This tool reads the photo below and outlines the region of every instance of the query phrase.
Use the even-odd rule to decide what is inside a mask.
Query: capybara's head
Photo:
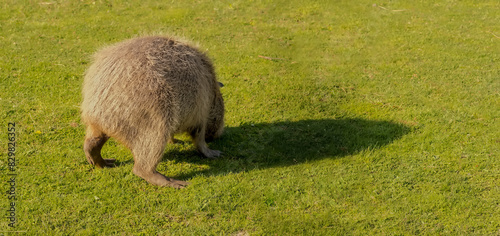
[[[221,136],[223,132],[224,128],[224,102],[219,88],[223,86],[223,84],[219,82],[216,84],[215,95],[214,100],[211,106],[210,114],[208,118],[205,136],[205,141],[210,141]]]

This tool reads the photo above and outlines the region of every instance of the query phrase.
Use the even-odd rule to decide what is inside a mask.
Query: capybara
[[[100,168],[114,166],[114,159],[103,159],[100,152],[103,145],[112,136],[130,149],[134,158],[133,173],[154,185],[182,188],[186,186],[187,182],[169,178],[157,172],[156,168],[162,158],[167,141],[171,141],[175,133],[189,132],[197,149],[204,157],[213,158],[220,156],[222,152],[209,149],[205,141],[221,136],[224,126],[224,104],[220,89],[222,84],[218,83],[212,62],[205,54],[187,42],[166,36],[147,36],[132,39],[104,48],[95,54],[93,62],[86,72],[83,87],[83,101],[81,105],[82,120],[87,126],[84,148],[87,162]]]

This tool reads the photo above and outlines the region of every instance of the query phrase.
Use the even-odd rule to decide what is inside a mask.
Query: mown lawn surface
[[[5,1],[0,2],[0,186],[0,234],[11,235],[17,230],[32,235],[309,235],[500,235],[500,6],[496,0],[383,1],[151,1]],[[179,190],[152,186],[132,173],[133,159],[129,150],[113,139],[105,145],[103,156],[117,159],[117,168],[94,170],[87,164],[82,149],[85,129],[80,120],[79,108],[83,75],[93,53],[104,46],[130,38],[150,34],[178,35],[200,44],[213,60],[220,80],[226,85],[222,90],[226,106],[226,131],[223,137],[210,144],[211,148],[223,151],[226,155],[216,160],[202,160],[186,135],[177,136],[182,142],[168,146],[158,170],[168,176],[190,182],[189,188]],[[15,172],[9,168],[9,123],[15,123]],[[15,227],[10,227],[9,211],[11,202],[15,204]],[[10,174],[15,174],[15,196],[10,191]]]

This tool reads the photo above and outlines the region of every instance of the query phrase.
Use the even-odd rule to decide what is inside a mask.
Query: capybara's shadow
[[[404,125],[388,121],[382,121],[359,119],[323,119],[321,120],[305,120],[293,122],[285,122],[250,124],[244,124],[238,127],[227,127],[223,136],[209,144],[210,148],[223,151],[224,155],[215,160],[202,159],[193,152],[189,154],[173,150],[165,153],[164,158],[198,164],[211,166],[206,170],[187,173],[172,177],[183,179],[188,179],[198,174],[215,175],[223,174],[231,172],[235,173],[248,170],[291,165],[326,158],[338,158],[359,152],[366,149],[374,149],[391,143],[409,132],[410,128]]]

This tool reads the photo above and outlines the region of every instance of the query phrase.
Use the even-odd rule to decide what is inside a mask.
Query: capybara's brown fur
[[[222,134],[224,125],[224,107],[223,100],[211,60],[203,53],[190,44],[173,38],[162,36],[148,36],[128,40],[108,47],[96,53],[92,64],[86,72],[83,88],[82,119],[87,127],[84,149],[88,162],[98,167],[113,166],[114,159],[103,159],[100,153],[102,147],[109,137],[115,138],[131,150],[135,161],[133,172],[150,183],[155,185],[179,188],[186,186],[187,182],[171,179],[157,172],[156,168],[164,153],[166,143],[177,133],[189,132],[199,152],[205,157],[214,158],[220,155],[220,151],[208,149],[205,139],[216,138]]]

